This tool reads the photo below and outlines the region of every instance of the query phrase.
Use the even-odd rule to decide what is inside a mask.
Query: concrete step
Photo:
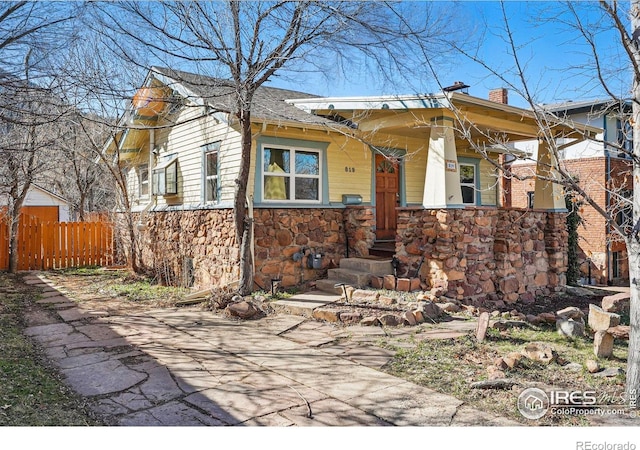
[[[391,259],[348,258],[344,258],[340,260],[340,269],[349,269],[349,270],[362,272],[373,275],[380,276],[391,274],[393,274],[393,269],[391,265]]]
[[[334,269],[328,269],[328,278],[338,280],[345,283],[358,288],[362,288],[368,286],[372,276],[368,273],[353,270],[349,269],[339,268]]]
[[[342,296],[331,293],[323,292],[309,292],[307,293],[297,294],[285,299],[275,301],[269,304],[278,312],[288,314],[301,316],[310,318],[315,308],[321,307],[339,300]],[[340,294],[343,292],[340,288]]]
[[[349,285],[349,284],[337,279],[322,279],[316,281],[316,289],[324,292],[333,294],[338,295],[343,295],[343,288],[339,285],[343,283]]]

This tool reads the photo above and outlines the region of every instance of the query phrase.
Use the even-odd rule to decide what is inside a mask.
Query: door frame
[[[405,149],[380,147],[370,146],[372,156],[371,171],[371,202],[372,206],[377,207],[376,203],[376,155],[379,154],[386,157],[393,156],[398,159],[398,181],[399,207],[406,207],[405,170],[405,156],[407,152]],[[376,209],[376,216],[377,214],[377,208]]]

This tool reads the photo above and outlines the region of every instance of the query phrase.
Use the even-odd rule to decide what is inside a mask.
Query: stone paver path
[[[197,308],[157,309],[134,313],[116,313],[76,304],[61,287],[56,295],[44,275],[26,277],[28,283],[47,289],[40,303],[58,312],[59,322],[29,327],[26,332],[41,344],[75,391],[94,400],[96,410],[116,426],[210,426],[243,425],[276,426],[392,426],[519,425],[514,422],[466,407],[461,401],[378,371],[393,354],[372,344],[386,333],[382,328],[357,326],[341,329],[302,317],[282,314],[254,321],[237,322]],[[453,328],[422,332],[429,339],[429,333],[463,333],[461,329]],[[403,337],[408,331],[397,330],[395,337]]]

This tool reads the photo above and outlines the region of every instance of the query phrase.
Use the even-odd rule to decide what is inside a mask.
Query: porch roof
[[[539,113],[537,117],[533,111],[491,101],[456,92],[437,94],[401,96],[313,98],[286,100],[309,113],[324,116],[334,115],[342,117],[354,124],[361,133],[381,132],[386,134],[406,136],[428,140],[432,125],[441,125],[445,119],[453,120],[457,133],[457,139],[463,144],[462,136],[470,137],[475,142],[487,144],[487,150],[499,153],[506,152],[490,144],[497,142],[505,143],[536,139],[544,133],[550,133],[553,138],[567,138],[579,140],[595,137],[602,130],[592,126],[564,121]]]

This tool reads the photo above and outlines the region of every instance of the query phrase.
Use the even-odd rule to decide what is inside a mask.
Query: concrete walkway
[[[45,293],[41,301],[55,308],[62,321],[28,328],[27,333],[41,343],[76,392],[95,401],[95,409],[114,425],[129,426],[217,426],[224,425],[295,426],[463,426],[519,425],[515,422],[467,407],[461,401],[378,371],[391,357],[392,353],[370,344],[386,332],[380,328],[359,326],[342,329],[298,316],[281,314],[254,321],[238,322],[198,309],[157,309],[140,313],[120,315],[76,304],[41,275],[24,278],[31,284],[42,286]]]

